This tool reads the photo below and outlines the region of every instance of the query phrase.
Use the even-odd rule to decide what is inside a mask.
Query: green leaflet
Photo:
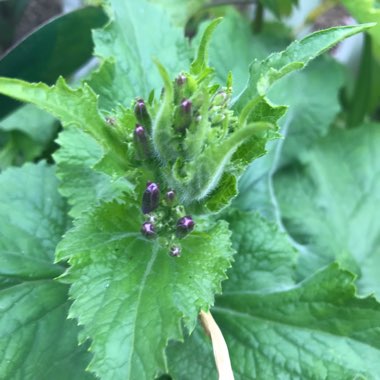
[[[162,86],[161,79],[153,63],[153,58],[159,60],[165,67],[172,77],[188,66],[190,62],[191,52],[188,42],[184,39],[182,29],[171,25],[168,15],[157,6],[145,0],[122,2],[118,0],[110,0],[106,2],[110,5],[109,12],[111,21],[105,28],[94,32],[95,47],[95,54],[106,59],[111,57],[114,63],[114,68],[109,67],[107,76],[100,79],[103,85],[99,89],[101,106],[109,111],[119,103],[127,107],[131,106],[131,101],[137,96],[147,98],[153,88],[158,96]]]
[[[54,169],[43,163],[36,165],[27,164],[21,168],[5,170],[0,176],[0,306],[2,313],[0,320],[0,373],[3,378],[19,380],[50,379],[66,380],[68,378],[78,380],[93,379],[92,375],[83,371],[90,359],[85,346],[78,347],[77,340],[78,329],[75,323],[66,319],[68,310],[67,287],[52,280],[61,273],[65,268],[53,264],[55,246],[66,229],[67,220],[65,203],[57,191],[57,181],[54,175]]]
[[[76,227],[66,235],[57,248],[57,260],[69,259],[71,267],[64,280],[72,283],[70,293],[74,300],[69,316],[78,318],[80,324],[84,325],[83,339],[90,335],[92,339],[91,350],[95,354],[89,368],[104,379],[150,379],[166,370],[166,361],[163,353],[169,339],[182,339],[180,324],[182,317],[190,331],[194,326],[200,308],[208,309],[213,302],[214,292],[220,292],[220,281],[225,278],[225,271],[229,267],[233,252],[229,240],[230,234],[225,222],[220,222],[210,228],[201,227],[182,241],[182,255],[179,259],[168,256],[168,248],[161,245],[161,240],[147,241],[140,234],[140,221],[136,217],[140,211],[130,203],[124,204],[109,203],[101,206],[78,222]]]
[[[303,70],[292,74],[273,85],[268,94],[269,98],[276,103],[290,105],[287,114],[279,122],[284,139],[279,140],[269,145],[268,154],[253,163],[242,176],[239,185],[239,195],[234,205],[245,210],[256,210],[272,220],[278,218],[278,209],[276,201],[276,195],[273,190],[272,179],[276,171],[295,160],[297,156],[307,149],[319,138],[327,134],[330,126],[340,110],[339,99],[339,91],[343,83],[342,68],[330,58],[322,56]],[[322,83],[320,78],[325,78]]]
[[[334,130],[311,149],[300,155],[300,163],[278,173],[274,180],[275,189],[279,202],[282,218],[286,228],[295,240],[306,249],[300,257],[299,274],[304,277],[333,260],[337,260],[343,265],[359,275],[358,284],[361,293],[367,294],[373,292],[380,295],[380,284],[377,269],[380,265],[379,236],[380,227],[377,213],[379,201],[380,187],[379,169],[380,159],[378,147],[380,143],[380,129],[378,124],[367,124],[353,130]]]

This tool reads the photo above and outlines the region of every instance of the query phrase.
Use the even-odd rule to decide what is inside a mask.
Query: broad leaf
[[[70,293],[74,300],[70,315],[79,319],[79,323],[84,325],[83,339],[90,335],[93,341],[91,346],[94,356],[89,368],[104,379],[150,379],[166,370],[166,361],[164,352],[168,339],[178,340],[182,338],[180,323],[182,317],[188,328],[192,331],[200,308],[208,309],[213,302],[214,292],[220,292],[220,281],[225,278],[225,271],[229,267],[233,251],[230,246],[228,229],[225,222],[220,222],[213,227],[206,229],[201,227],[182,241],[182,256],[178,258],[168,256],[168,247],[163,246],[163,240],[149,241],[140,236],[141,221],[138,217],[140,210],[130,204],[109,203],[101,206],[94,212],[86,217],[70,232],[58,246],[57,255],[58,260],[69,258],[71,268],[64,279],[72,284]]]
[[[173,77],[188,66],[191,58],[189,46],[183,35],[182,29],[172,26],[168,15],[158,6],[150,3],[145,0],[122,2],[118,0],[109,0],[109,4],[113,6],[109,10],[111,22],[102,30],[95,31],[94,36],[96,48],[94,53],[103,58],[111,58],[115,62],[107,69],[107,75],[102,74],[102,78],[96,79],[97,83],[102,82],[97,91],[101,96],[101,107],[110,110],[120,103],[129,108],[133,99],[138,96],[147,98],[153,88],[158,96],[162,86],[162,82],[158,72],[153,62],[153,58],[159,60]]]
[[[290,290],[270,293],[248,292],[239,286],[218,298],[213,313],[227,340],[235,373],[237,379],[275,379],[279,378],[320,379],[329,377],[343,379],[362,377],[367,378],[376,378],[380,370],[380,305],[373,297],[365,298],[356,298],[353,283],[354,278],[351,273],[339,270],[336,265],[331,265]]]
[[[378,273],[380,262],[379,240],[380,236],[380,221],[378,217],[378,209],[380,189],[380,156],[378,147],[380,143],[380,126],[376,124],[368,124],[353,130],[335,130],[312,148],[302,153],[299,164],[282,171],[275,177],[274,183],[280,206],[282,219],[288,231],[297,242],[305,247],[300,259],[299,273],[303,277],[308,275],[318,268],[336,260],[359,275],[358,285],[362,293],[376,292],[380,296],[380,283]]]
[[[54,169],[43,163],[36,165],[29,164],[17,169],[8,169],[0,175],[0,306],[2,312],[0,319],[0,372],[3,377],[9,379],[61,379],[92,379],[91,374],[83,372],[90,358],[84,346],[78,347],[77,338],[78,329],[75,322],[66,320],[68,310],[67,287],[52,280],[63,272],[64,268],[53,264],[55,246],[64,232],[67,224],[65,203],[57,192],[57,181],[54,175]]]

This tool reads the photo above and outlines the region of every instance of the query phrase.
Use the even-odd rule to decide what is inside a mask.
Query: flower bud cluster
[[[181,247],[178,240],[183,239],[192,232],[195,226],[195,222],[190,215],[184,215],[184,208],[180,205],[176,205],[176,195],[174,190],[170,189],[166,191],[164,199],[160,203],[160,191],[158,183],[148,181],[142,196],[141,209],[146,218],[141,227],[141,234],[148,239],[157,239],[159,236],[168,238],[169,254],[174,257],[180,256],[181,252]]]

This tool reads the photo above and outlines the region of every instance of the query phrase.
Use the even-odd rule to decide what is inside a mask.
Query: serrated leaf
[[[322,56],[302,71],[294,73],[274,84],[268,95],[270,99],[276,103],[289,105],[288,111],[284,117],[280,119],[281,133],[284,138],[268,145],[268,154],[252,163],[242,177],[239,183],[240,193],[234,205],[245,210],[256,210],[268,218],[275,220],[278,216],[278,207],[276,201],[276,196],[272,183],[272,178],[276,171],[295,160],[301,152],[308,149],[319,138],[326,135],[332,122],[340,110],[339,99],[339,91],[343,83],[342,68],[331,59]],[[322,84],[320,77],[325,79]]]
[[[220,222],[213,227],[204,231],[195,231],[181,242],[183,255],[178,259],[168,256],[168,247],[164,247],[160,241],[148,241],[142,238],[139,231],[141,223],[136,216],[140,214],[140,209],[131,205],[111,203],[100,206],[93,214],[83,218],[58,246],[57,253],[57,260],[69,258],[71,266],[66,279],[72,284],[70,293],[74,300],[70,315],[78,318],[80,323],[84,325],[83,339],[90,335],[93,341],[91,349],[95,354],[89,368],[104,379],[150,379],[166,370],[166,361],[164,352],[168,339],[182,339],[180,322],[183,317],[188,328],[193,329],[199,310],[208,308],[213,302],[214,292],[220,292],[220,281],[225,278],[225,271],[229,266],[233,252],[229,242],[229,232],[225,222]]]
[[[114,57],[114,69],[103,82],[104,92],[100,92],[101,102],[116,104],[120,103],[127,107],[136,96],[147,98],[153,88],[158,96],[162,86],[161,79],[153,63],[153,57],[163,64],[171,76],[175,76],[182,70],[188,67],[190,60],[190,50],[188,42],[184,39],[182,29],[172,26],[169,17],[161,8],[144,0],[123,2],[116,0],[110,0],[108,3],[113,7],[109,10],[111,22],[102,30],[95,31],[94,38],[96,47],[95,54],[105,59]]]
[[[271,55],[263,61],[253,61],[250,67],[250,77],[246,87],[238,97],[235,104],[236,110],[242,110],[248,102],[256,97],[265,95],[273,83],[282,77],[294,71],[304,68],[310,61],[330,48],[340,41],[353,35],[363,31],[373,26],[373,24],[362,24],[364,25],[336,27],[310,34],[301,40],[293,42],[287,49],[280,53],[275,53]]]
[[[43,163],[36,165],[27,164],[21,168],[14,168],[4,171],[0,176],[0,306],[1,313],[0,322],[0,373],[3,378],[19,380],[37,379],[48,380],[52,378],[61,380],[72,379],[94,379],[91,374],[83,372],[90,358],[85,346],[78,347],[77,340],[78,329],[75,322],[67,320],[68,303],[67,296],[67,287],[52,280],[65,270],[60,266],[53,263],[55,246],[66,228],[67,222],[65,203],[58,193],[57,188],[58,183],[54,175],[54,169]]]
[[[359,275],[358,285],[361,293],[375,292],[380,295],[380,283],[377,269],[380,264],[380,252],[378,242],[380,238],[380,225],[377,213],[378,209],[380,189],[380,179],[379,175],[380,157],[378,147],[380,143],[380,126],[376,124],[367,124],[353,130],[334,130],[311,149],[302,153],[299,164],[277,174],[274,181],[283,221],[288,231],[305,250],[300,257],[299,274],[304,277],[333,260],[337,260],[343,265]]]

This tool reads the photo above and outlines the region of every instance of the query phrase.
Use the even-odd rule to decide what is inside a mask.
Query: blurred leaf
[[[278,17],[284,16],[288,16],[291,14],[293,6],[297,6],[298,4],[298,0],[260,0],[260,2],[268,8]]]
[[[86,7],[58,17],[45,24],[23,40],[0,60],[0,76],[12,77],[34,82],[42,81],[49,84],[53,84],[59,75],[67,76],[73,73],[91,57],[93,46],[91,35],[91,29],[102,26],[107,20],[102,8]],[[10,112],[20,104],[8,98],[0,97],[0,119]]]

